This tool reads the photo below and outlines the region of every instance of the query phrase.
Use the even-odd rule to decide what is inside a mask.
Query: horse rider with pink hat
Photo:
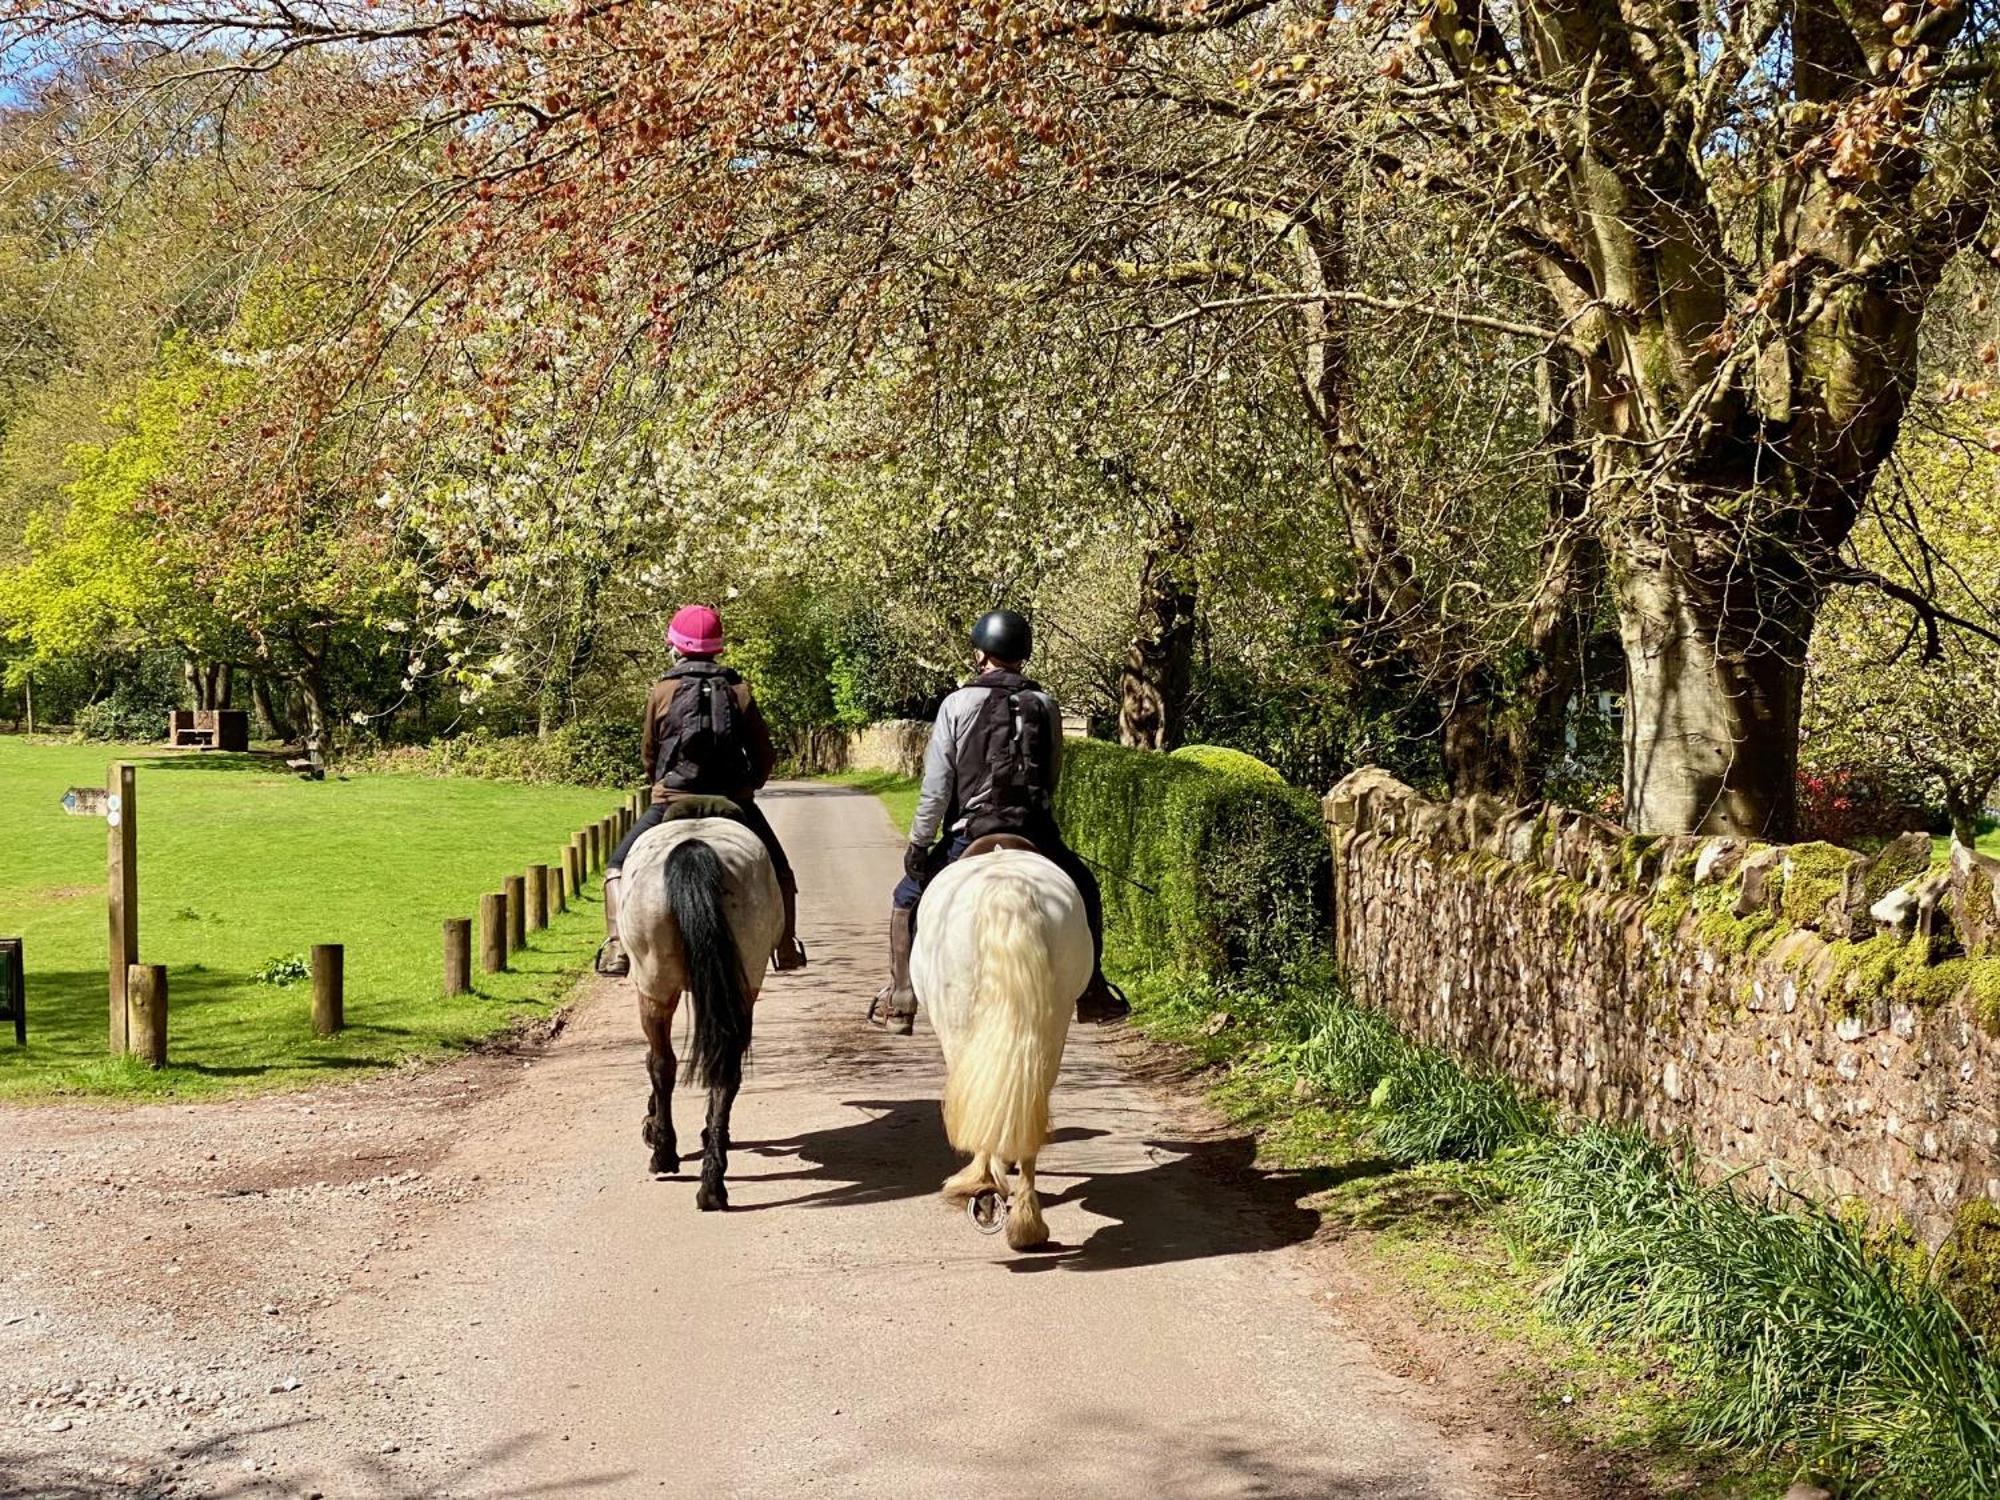
[[[630,971],[616,925],[623,862],[640,835],[669,817],[733,815],[755,832],[769,852],[783,894],[785,929],[773,956],[773,966],[780,971],[803,968],[808,960],[796,932],[796,878],[779,839],[754,797],[766,783],[777,759],[768,728],[750,687],[739,674],[717,662],[725,644],[719,612],[705,605],[686,605],[675,613],[665,636],[676,662],[650,689],[642,730],[642,756],[651,790],[651,803],[607,863],[604,886],[607,939],[596,958],[599,973],[622,976]]]

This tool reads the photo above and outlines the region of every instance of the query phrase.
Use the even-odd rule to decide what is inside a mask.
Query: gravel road
[[[691,1180],[651,1181],[639,1132],[647,1081],[629,989],[592,980],[554,1032],[449,1063],[235,1102],[117,1108],[64,1106],[0,1109],[0,1495],[987,1497],[1296,1497],[1437,1500],[1564,1491],[1490,1414],[1460,1412],[1426,1383],[1395,1373],[1359,1331],[1384,1317],[1346,1318],[1328,1288],[1316,1217],[1249,1162],[1249,1146],[1147,1076],[1129,1037],[1079,1028],[1054,1101],[1059,1133],[1041,1164],[1055,1249],[1016,1257],[935,1199],[953,1160],[936,1117],[942,1069],[930,1034],[888,1039],[862,1024],[900,844],[876,800],[841,788],[779,786],[766,804],[800,867],[811,969],[771,980],[760,1006],[752,1069],[736,1111],[730,1213],[698,1215]],[[678,1110],[684,1140],[699,1123],[686,1093]]]

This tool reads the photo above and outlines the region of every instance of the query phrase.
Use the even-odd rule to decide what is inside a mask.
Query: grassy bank
[[[1340,1184],[1312,1202],[1330,1221],[1386,1234],[1384,1253],[1397,1270],[1463,1314],[1490,1313],[1494,1337],[1556,1343],[1572,1369],[1598,1366],[1577,1388],[1601,1396],[1603,1411],[1564,1410],[1564,1423],[1599,1421],[1589,1437],[1658,1456],[1741,1455],[1829,1484],[1840,1494],[1956,1500],[2000,1494],[2000,1369],[1947,1294],[1954,1248],[1936,1258],[1870,1231],[1861,1220],[1772,1195],[1753,1182],[1709,1183],[1666,1148],[1624,1130],[1561,1127],[1548,1109],[1503,1078],[1471,1072],[1401,1036],[1383,1017],[1348,1002],[1328,976],[1263,986],[1186,984],[1157,973],[1134,980],[1140,1025],[1211,1066],[1215,1101],[1261,1135],[1265,1157],[1292,1169],[1323,1168]],[[1647,1372],[1644,1379],[1603,1378],[1617,1368]]]
[[[471,1041],[557,1003],[600,939],[601,908],[592,887],[499,976],[476,975],[476,993],[447,1000],[440,992],[441,921],[476,914],[478,896],[533,862],[555,862],[574,829],[610,810],[607,792],[470,780],[363,775],[306,783],[258,756],[164,754],[151,747],[70,746],[0,739],[0,828],[7,829],[7,856],[0,864],[0,934],[23,936],[29,1000],[29,1047],[0,1036],[0,1098],[67,1092],[194,1095],[305,1082],[328,1073],[376,1068]],[[170,1065],[159,1073],[106,1057],[105,824],[99,819],[65,817],[57,803],[67,785],[104,786],[107,762],[118,757],[138,761],[141,956],[170,969]],[[347,1031],[325,1041],[311,1036],[309,985],[260,983],[252,976],[320,942],[344,943]]]

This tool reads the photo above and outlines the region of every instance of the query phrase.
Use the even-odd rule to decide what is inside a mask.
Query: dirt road
[[[875,800],[839,789],[782,787],[767,804],[801,869],[811,969],[771,980],[760,1008],[753,1068],[735,1115],[731,1213],[698,1215],[691,1180],[651,1181],[638,1130],[647,1087],[637,1026],[621,987],[595,984],[549,1044],[299,1095],[218,1105],[0,1111],[0,1402],[0,1493],[357,1496],[650,1495],[693,1496],[1477,1497],[1524,1492],[1504,1442],[1389,1373],[1325,1305],[1305,1247],[1317,1220],[1248,1174],[1248,1149],[1133,1077],[1114,1036],[1078,1029],[1054,1103],[1061,1133],[1041,1164],[1056,1250],[1016,1257],[935,1200],[952,1160],[936,1118],[941,1069],[933,1039],[882,1037],[858,1019],[879,971],[883,906],[898,869],[898,841]],[[683,1137],[699,1122],[682,1096]]]

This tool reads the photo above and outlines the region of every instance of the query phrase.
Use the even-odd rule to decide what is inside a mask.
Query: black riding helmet
[[[971,631],[971,645],[977,650],[999,661],[1014,663],[1024,662],[1031,656],[1033,641],[1032,627],[1027,619],[1018,613],[1005,609],[988,612],[978,620]]]

